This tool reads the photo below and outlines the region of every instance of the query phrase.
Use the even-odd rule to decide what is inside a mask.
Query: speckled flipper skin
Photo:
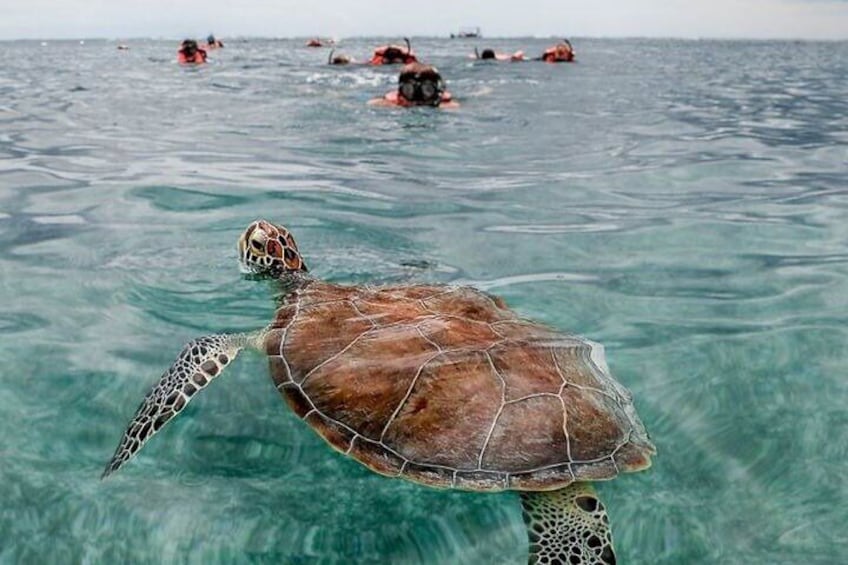
[[[243,334],[234,335],[217,335],[205,336],[191,341],[185,346],[176,360],[145,397],[129,425],[115,453],[103,473],[104,478],[116,471],[139,451],[144,444],[170,420],[184,409],[197,392],[202,389],[223,370],[250,341],[250,336]]]
[[[522,492],[521,497],[524,520],[527,526],[529,542],[529,565],[612,565],[616,563],[608,517],[592,486],[584,482],[576,482],[560,490],[541,492]]]

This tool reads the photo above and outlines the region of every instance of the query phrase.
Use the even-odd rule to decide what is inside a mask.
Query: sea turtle
[[[528,535],[530,563],[562,564],[616,563],[607,515],[589,482],[648,468],[655,450],[635,410],[630,393],[610,375],[600,344],[519,318],[502,300],[470,287],[429,285],[345,286],[311,279],[293,238],[286,228],[261,219],[250,224],[238,241],[239,258],[244,271],[277,279],[285,292],[271,324],[253,333],[203,336],[190,342],[143,400],[103,476],[115,472],[247,346],[268,354],[272,379],[293,410],[336,450],[352,457],[375,472],[432,486],[477,491],[519,490]]]

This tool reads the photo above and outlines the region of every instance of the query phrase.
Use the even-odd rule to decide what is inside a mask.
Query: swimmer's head
[[[432,66],[419,63],[411,63],[404,66],[401,70],[398,82],[398,94],[406,101],[415,105],[423,105],[438,106],[442,100],[442,96],[445,91],[445,83],[437,69]]]
[[[333,65],[346,65],[351,63],[352,59],[347,55],[342,54],[334,56],[335,49],[331,49],[331,50],[328,56],[328,64]]]
[[[401,48],[396,46],[390,46],[386,48],[382,55],[382,59],[384,64],[395,64],[404,63],[408,53]]]
[[[495,59],[496,57],[495,52],[491,49],[484,49],[481,54],[480,58],[483,60],[491,59]]]
[[[186,39],[181,42],[180,48],[180,52],[187,56],[191,56],[195,54],[198,50],[198,45],[196,41],[192,39]]]
[[[563,57],[567,57],[569,55],[573,53],[573,48],[568,40],[564,39],[563,41],[557,44],[555,48],[556,50],[557,56]]]

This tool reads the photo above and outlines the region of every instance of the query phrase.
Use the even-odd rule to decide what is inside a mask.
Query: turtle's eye
[[[259,252],[263,251],[261,243],[255,239],[251,239],[250,244],[251,248],[256,251]]]

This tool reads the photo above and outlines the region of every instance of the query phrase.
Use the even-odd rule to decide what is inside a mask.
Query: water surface
[[[652,470],[602,484],[622,563],[836,563],[848,553],[847,411],[848,227],[848,47],[845,43],[577,40],[578,65],[476,64],[465,57],[475,45],[464,40],[415,39],[418,54],[438,65],[463,107],[458,111],[374,109],[364,103],[394,87],[396,69],[327,67],[325,50],[304,49],[301,41],[233,40],[203,69],[182,69],[174,63],[175,41],[134,41],[127,53],[106,42],[0,42],[0,418],[0,561],[11,563],[524,563],[527,542],[516,496],[437,491],[377,476],[331,450],[280,401],[259,355],[245,354],[127,467],[104,483],[98,479],[137,403],[187,340],[202,334],[260,328],[273,314],[272,288],[238,275],[234,242],[248,222],[262,215],[291,227],[315,276],[342,283],[417,281],[472,284],[500,295],[521,314],[605,343],[611,369],[629,389],[659,451]],[[549,42],[531,39],[482,41],[478,45],[540,53]],[[340,49],[362,59],[380,40],[347,41]]]

